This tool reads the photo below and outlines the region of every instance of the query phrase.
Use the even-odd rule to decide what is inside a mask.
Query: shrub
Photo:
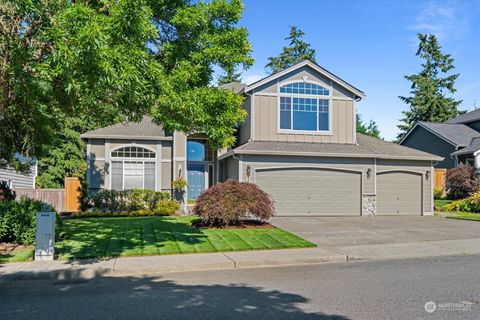
[[[274,205],[270,195],[265,192],[256,185],[251,183],[243,183],[230,180],[226,182],[214,185],[199,196],[193,209],[193,213],[199,216],[202,220],[202,224],[208,226],[218,226],[238,224],[243,218],[254,217],[264,221],[274,216]]]
[[[103,211],[110,212],[127,211],[148,210],[152,211],[156,209],[157,205],[162,201],[170,199],[170,194],[167,192],[157,192],[150,190],[135,189],[124,191],[108,190],[101,190],[90,196],[88,202],[90,203],[90,207],[95,211]]]
[[[4,201],[0,202],[0,241],[4,242],[8,242],[25,245],[31,245],[35,243],[36,212],[42,210],[48,204],[37,200],[23,198],[18,201]],[[56,228],[56,236],[59,240],[63,235],[62,221],[57,215]]]
[[[434,189],[434,199],[438,200],[443,199],[444,194],[444,190],[442,189]]]
[[[111,212],[107,211],[103,211],[95,210],[80,212],[75,212],[71,214],[71,218],[77,218],[100,217],[133,217],[152,216],[156,216],[173,215],[179,207],[179,205],[176,201],[170,200],[161,200],[156,206],[155,210],[145,209],[134,210],[116,211]]]
[[[444,206],[445,211],[452,211],[471,212],[476,213],[480,212],[480,192],[476,192],[464,199],[458,200]]]
[[[460,167],[447,170],[446,175],[446,186],[447,194],[448,198],[453,199],[459,199],[464,198],[477,191],[480,189],[480,179],[475,174],[475,168],[469,165],[461,165]]]
[[[6,181],[0,181],[0,201],[11,201],[15,200],[16,196],[15,192],[9,187]]]
[[[128,199],[128,206],[129,210],[140,210],[142,209],[155,210],[155,209],[161,201],[167,200],[171,197],[168,192],[156,192],[151,190],[135,189],[130,191],[127,197]]]
[[[177,201],[169,200],[163,200],[159,202],[158,203],[155,209],[155,213],[159,215],[173,215],[180,207],[179,203]]]

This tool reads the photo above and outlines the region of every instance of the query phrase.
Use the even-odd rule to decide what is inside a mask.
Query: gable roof
[[[113,125],[87,132],[81,135],[82,138],[98,138],[103,139],[108,138],[113,139],[117,138],[122,139],[126,138],[130,139],[161,140],[168,140],[172,137],[166,136],[162,127],[157,125],[152,121],[151,117],[146,116],[139,122],[126,122]]]
[[[445,123],[439,123],[427,122],[419,121],[402,139],[399,143],[401,144],[410,134],[410,133],[414,131],[417,126],[420,126],[456,147],[464,147],[468,146],[473,138],[480,136],[480,133],[473,129],[463,124]]]
[[[384,141],[380,139],[357,133],[357,144],[318,143],[288,142],[266,141],[251,141],[236,148],[219,157],[220,160],[234,154],[282,155],[311,156],[336,157],[357,158],[399,159],[412,160],[421,160],[442,161],[442,157],[393,143]]]
[[[346,89],[353,93],[359,98],[365,98],[365,93],[334,74],[315,63],[308,60],[305,60],[281,71],[274,74],[268,76],[253,83],[249,85],[245,88],[245,92],[248,92],[271,81],[289,73],[297,69],[302,67],[307,66],[311,68],[319,73],[335,82]]]
[[[467,123],[480,120],[480,109],[475,109],[477,110],[474,110],[458,116],[457,117],[446,121],[445,123]]]

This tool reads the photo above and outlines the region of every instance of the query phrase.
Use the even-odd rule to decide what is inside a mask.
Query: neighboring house
[[[445,159],[435,164],[435,168],[453,168],[461,164],[469,164],[476,167],[477,171],[480,171],[480,110],[474,110],[442,123],[419,122],[404,136],[400,142],[401,145],[438,155]]]
[[[235,147],[215,152],[209,148],[207,139],[201,135],[167,134],[147,117],[140,123],[120,124],[86,133],[81,136],[87,140],[88,178],[90,190],[109,189],[149,188],[156,190],[171,190],[171,179],[179,176],[186,177],[188,182],[187,199],[193,199],[215,182],[231,179],[256,183],[273,196],[278,215],[298,216],[363,215],[433,215],[432,182],[433,162],[443,161],[441,157],[356,133],[355,102],[365,97],[363,92],[321,67],[309,61],[303,62],[249,85],[235,83],[222,86],[245,97],[244,108],[248,114],[238,131],[238,142]]]
[[[0,181],[5,181],[12,189],[19,188],[28,188],[35,189],[35,181],[37,174],[37,162],[35,161],[30,168],[30,173],[24,174],[19,173],[12,169],[0,169]]]

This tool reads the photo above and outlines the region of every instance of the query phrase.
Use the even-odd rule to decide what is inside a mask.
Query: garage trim
[[[377,187],[377,181],[376,177],[379,175],[384,174],[399,172],[400,173],[414,174],[419,176],[421,177],[421,181],[420,190],[421,191],[420,202],[421,216],[424,216],[424,211],[425,213],[424,206],[424,181],[425,175],[423,172],[414,170],[402,169],[393,169],[389,170],[386,170],[378,171],[376,175],[375,176],[375,190]]]
[[[256,172],[259,171],[279,170],[292,169],[309,169],[326,170],[342,172],[360,173],[361,191],[363,194],[363,170],[348,169],[322,166],[314,166],[310,165],[308,166],[274,166],[264,167],[252,168],[253,170],[253,182],[256,183]]]

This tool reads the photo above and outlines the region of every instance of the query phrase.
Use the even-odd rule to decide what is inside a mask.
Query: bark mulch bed
[[[261,221],[257,220],[243,220],[238,224],[234,225],[220,226],[207,226],[203,225],[201,221],[196,221],[192,223],[193,226],[202,228],[223,229],[268,229],[275,228],[274,226],[266,222]]]
[[[33,246],[17,245],[19,244],[10,243],[0,242],[0,254],[7,254],[11,253],[15,251],[33,248]]]

